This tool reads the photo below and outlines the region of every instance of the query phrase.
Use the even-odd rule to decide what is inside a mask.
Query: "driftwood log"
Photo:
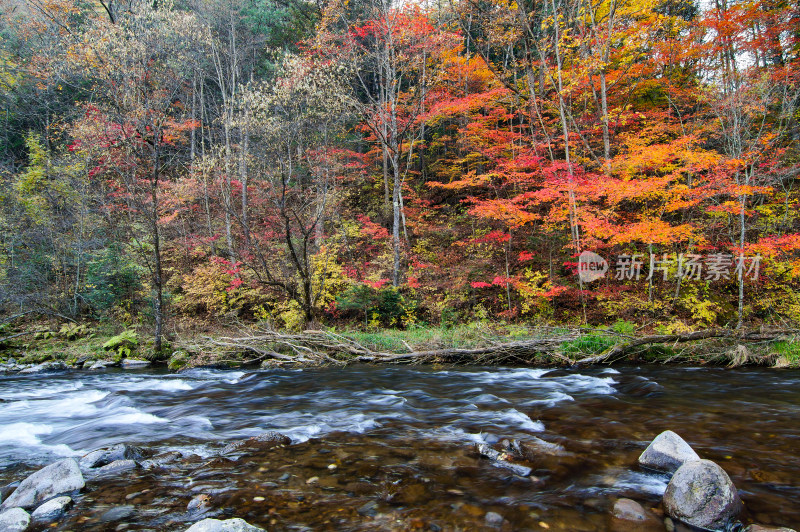
[[[240,337],[202,337],[189,343],[183,343],[183,349],[195,353],[214,353],[213,362],[254,363],[272,358],[277,363],[324,364],[345,365],[351,363],[427,363],[526,364],[547,362],[569,366],[585,366],[612,362],[626,356],[633,351],[655,345],[674,345],[712,339],[725,339],[734,345],[774,341],[797,334],[796,330],[774,330],[740,331],[728,329],[710,329],[687,333],[640,336],[625,335],[609,330],[559,329],[529,339],[504,342],[487,340],[484,346],[470,348],[448,348],[417,350],[403,342],[409,352],[390,352],[373,350],[346,336],[327,331],[309,330],[299,333],[284,333],[271,330],[250,331]],[[571,357],[562,352],[565,344],[586,337],[587,333],[605,335],[614,339],[613,345],[601,353],[583,357]],[[241,355],[250,353],[254,357],[242,360]]]

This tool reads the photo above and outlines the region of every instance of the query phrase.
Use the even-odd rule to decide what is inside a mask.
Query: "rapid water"
[[[473,490],[478,507],[502,499],[507,506],[525,504],[536,510],[535,522],[550,516],[592,531],[593,516],[602,514],[612,496],[633,496],[656,503],[666,486],[667,478],[636,469],[636,456],[661,430],[672,429],[684,437],[701,456],[718,461],[730,474],[748,505],[749,515],[763,523],[788,525],[800,523],[800,371],[742,370],[648,367],[573,371],[520,368],[359,367],[250,371],[196,369],[177,374],[154,371],[73,372],[0,377],[0,484],[19,478],[20,473],[65,456],[79,456],[95,448],[122,442],[138,444],[154,450],[178,450],[188,456],[212,457],[224,444],[273,429],[292,438],[295,462],[319,446],[358,445],[362,453],[382,456],[402,448],[407,463],[414,464],[432,449],[469,456],[476,441],[494,444],[505,438],[516,438],[546,450],[535,474],[542,479],[538,490],[503,487],[501,470],[479,462],[475,478],[450,488],[448,494]],[[415,503],[419,507],[434,503],[427,500]]]

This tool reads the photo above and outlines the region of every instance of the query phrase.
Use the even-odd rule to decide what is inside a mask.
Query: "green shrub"
[[[406,319],[405,321],[414,321],[413,317],[417,310],[415,302],[407,302],[396,288],[390,287],[377,289],[367,284],[358,284],[351,287],[337,297],[337,307],[342,310],[354,310],[364,314],[365,327],[371,324],[392,327],[404,324],[404,319],[412,316],[411,320]]]
[[[576,356],[594,355],[599,354],[614,346],[617,342],[613,337],[600,334],[588,334],[577,339],[565,342],[561,344],[561,352],[567,356],[578,355]]]
[[[619,320],[611,325],[610,329],[618,333],[630,336],[634,334],[637,328],[636,324],[628,321],[623,320]]]
[[[777,359],[775,365],[779,367],[800,367],[800,343],[793,341],[782,341],[772,344],[772,351],[777,355]]]
[[[59,336],[68,340],[73,341],[79,338],[85,337],[91,334],[91,329],[85,324],[67,323],[62,325],[58,332],[58,336]]]
[[[142,303],[138,301],[141,288],[140,278],[144,275],[140,268],[123,253],[119,244],[112,244],[105,249],[95,252],[87,264],[86,281],[81,295],[90,307],[93,314],[99,315],[108,310],[118,306],[131,306],[135,303]]]

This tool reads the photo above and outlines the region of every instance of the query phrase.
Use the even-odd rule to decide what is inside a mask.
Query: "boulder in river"
[[[240,518],[236,518],[225,520],[220,520],[208,518],[194,524],[184,532],[263,532],[263,529],[252,525]]]
[[[85,470],[88,469],[102,467],[116,461],[125,460],[141,460],[143,457],[143,451],[136,447],[124,443],[115,445],[110,447],[98,449],[90,452],[80,459],[80,467]]]
[[[0,505],[0,509],[19,507],[27,509],[32,508],[53,497],[81,489],[86,485],[77,462],[72,458],[67,458],[46,466],[23,480],[11,496]]]
[[[664,511],[671,517],[689,525],[708,530],[725,530],[727,526],[735,520],[741,510],[741,502],[736,489],[729,477],[720,466],[709,460],[699,460],[685,463],[675,472],[666,489],[663,499]]]
[[[31,516],[35,521],[46,522],[57,521],[72,505],[73,501],[71,497],[67,496],[62,496],[49,500],[38,507],[32,512]]]
[[[697,454],[682,438],[672,431],[668,430],[658,435],[648,446],[638,459],[639,464],[643,467],[656,470],[670,473],[674,472],[685,463],[700,460],[700,458]]]
[[[0,512],[0,529],[4,532],[24,532],[28,527],[31,520],[31,516],[24,509],[17,507]]]
[[[292,442],[290,438],[280,433],[272,431],[268,431],[260,435],[243,440],[233,442],[225,446],[220,453],[221,455],[244,453],[267,449],[281,445],[288,445]]]

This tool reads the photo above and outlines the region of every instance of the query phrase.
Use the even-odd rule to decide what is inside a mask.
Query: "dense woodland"
[[[156,351],[163,335],[217,321],[268,322],[274,327],[299,330],[313,326],[408,327],[473,320],[594,325],[625,319],[666,333],[714,326],[789,325],[800,320],[800,192],[796,187],[800,163],[800,9],[789,0],[519,0],[453,0],[437,3],[365,0],[3,0],[0,22],[0,302],[7,316],[31,310],[73,320],[101,320],[154,330]],[[589,250],[607,258],[611,268],[604,279],[583,283],[576,273],[578,253]]]

